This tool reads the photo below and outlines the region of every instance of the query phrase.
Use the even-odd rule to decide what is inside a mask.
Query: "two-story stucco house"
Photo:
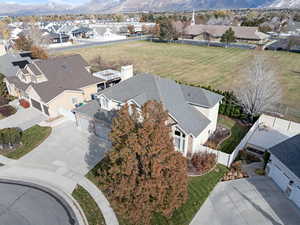
[[[5,80],[9,94],[18,98],[28,100],[32,107],[36,108],[49,117],[55,117],[59,115],[64,111],[70,111],[77,105],[85,101],[91,100],[93,94],[97,93],[99,85],[103,84],[105,80],[94,76],[90,73],[88,63],[79,55],[71,55],[67,56],[57,57],[45,60],[36,60],[29,63],[23,68],[20,68],[17,72],[15,76],[7,76]]]
[[[193,87],[176,83],[175,81],[148,74],[140,74],[132,77],[112,87],[103,90],[97,95],[98,99],[78,108],[74,111],[76,116],[77,125],[82,129],[92,131],[102,138],[107,138],[110,128],[110,122],[114,114],[113,112],[121,107],[124,103],[135,104],[138,108],[151,99],[162,103],[169,114],[172,127],[172,132],[176,149],[181,152],[186,156],[192,154],[197,148],[201,144],[205,143],[210,135],[215,131],[217,124],[219,106],[222,96],[201,88]]]

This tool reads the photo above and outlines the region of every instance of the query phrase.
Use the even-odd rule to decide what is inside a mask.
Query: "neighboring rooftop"
[[[269,152],[274,155],[288,168],[300,179],[300,134],[297,135],[292,137],[274,146],[269,149]]]
[[[210,120],[188,103],[190,102],[185,99],[182,87],[174,81],[149,74],[140,74],[122,82],[110,88],[104,90],[99,94],[102,94],[113,100],[120,102],[126,102],[129,100],[134,100],[138,105],[142,105],[150,100],[155,100],[162,103],[171,116],[177,121],[179,125],[185,132],[193,134],[194,136],[198,136],[209,124]],[[210,95],[206,94],[203,103],[201,103],[201,99],[196,102],[200,105],[209,105],[209,103],[214,102],[217,96],[212,95],[214,97],[210,100],[207,99]],[[196,90],[192,89],[194,93],[196,97]],[[203,97],[203,93],[197,95]],[[200,88],[199,88],[200,92],[204,91]],[[184,88],[184,90],[188,90],[188,88]]]
[[[40,83],[31,83],[27,85],[22,82],[16,77],[10,78],[9,81],[13,83],[18,87],[19,87],[23,90],[27,88],[30,84],[32,86],[44,102],[46,103],[48,102],[61,93],[66,90],[71,90],[80,91],[80,88],[88,86],[96,83],[100,83],[104,81],[104,80],[93,76],[92,74],[88,72],[86,68],[88,65],[86,61],[79,55],[72,55],[68,56],[63,56],[52,58],[46,60],[42,60],[34,61],[34,65],[38,68],[47,79],[47,81]]]
[[[215,37],[220,37],[230,28],[232,28],[235,33],[235,35],[238,39],[255,40],[260,40],[265,39],[269,36],[259,31],[258,32],[258,27],[235,26],[215,25],[210,25],[199,24],[187,27],[186,32],[186,34],[193,35],[198,35],[202,33],[206,32],[210,34]]]
[[[6,76],[7,77],[11,77],[16,76],[17,71],[21,68],[24,68],[26,64],[28,64],[32,62],[31,58],[27,56],[21,56],[24,54],[20,53],[8,53],[0,57],[0,73]]]

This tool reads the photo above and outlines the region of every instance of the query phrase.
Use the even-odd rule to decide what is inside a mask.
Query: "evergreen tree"
[[[231,27],[222,35],[221,40],[221,42],[228,44],[233,42],[237,42],[236,41],[235,33]]]
[[[113,207],[120,216],[132,224],[150,224],[152,215],[156,212],[168,217],[187,200],[187,170],[186,160],[180,152],[175,151],[172,138],[170,135],[171,129],[167,122],[169,117],[167,112],[163,110],[163,105],[154,101],[149,101],[139,110],[133,105],[130,106],[126,105],[121,108],[117,116],[114,120],[111,135],[111,139],[113,148],[108,154],[105,160],[105,165],[97,171],[100,176],[99,181],[108,197]]]

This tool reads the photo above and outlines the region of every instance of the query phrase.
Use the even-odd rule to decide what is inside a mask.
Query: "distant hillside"
[[[63,13],[99,13],[141,11],[173,11],[209,9],[248,8],[273,7],[276,8],[295,8],[300,7],[300,0],[91,0],[90,2],[77,6],[70,5],[51,2],[47,4],[22,4],[11,2],[0,2],[0,15],[27,15]]]

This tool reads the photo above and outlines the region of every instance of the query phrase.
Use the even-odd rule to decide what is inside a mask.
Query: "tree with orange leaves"
[[[38,59],[48,59],[48,55],[46,51],[42,48],[38,46],[32,46],[31,49],[32,57]]]
[[[171,216],[175,209],[179,208],[187,199],[187,169],[186,160],[181,153],[175,151],[171,135],[171,129],[168,123],[168,114],[163,108],[162,104],[154,101],[149,101],[138,110],[134,105],[126,105],[122,107],[114,119],[111,133],[112,149],[108,154],[101,167],[98,171],[99,179],[99,183],[106,194],[117,214],[130,223],[138,225],[143,224],[150,224],[153,213],[159,213],[167,217]]]

